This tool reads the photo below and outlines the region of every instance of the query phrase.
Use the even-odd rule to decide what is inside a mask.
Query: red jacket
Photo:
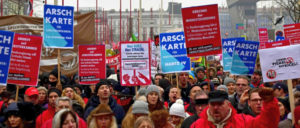
[[[52,123],[53,119],[52,118],[48,120],[42,125],[42,127],[40,128],[52,128]],[[85,121],[81,118],[77,116],[79,119],[79,121],[78,128],[87,128],[87,125]]]
[[[44,123],[48,120],[53,118],[55,114],[55,108],[51,107],[52,106],[48,105],[48,109],[43,112],[37,117],[36,122],[36,128],[41,128],[43,124]]]
[[[274,100],[270,102],[263,102],[263,107],[259,116],[253,117],[249,115],[241,114],[237,114],[236,110],[232,107],[232,113],[231,117],[227,120],[227,122],[224,127],[225,128],[277,128],[278,126],[280,114],[278,104],[278,100],[274,98]],[[216,127],[212,122],[208,121],[208,114],[207,116],[208,107],[199,115],[202,117],[192,124],[190,128],[216,128]]]

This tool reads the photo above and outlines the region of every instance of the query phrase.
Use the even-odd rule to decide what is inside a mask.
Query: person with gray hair
[[[63,127],[72,128],[78,128],[78,124],[79,120],[75,113],[76,112],[74,112],[70,109],[63,109],[56,113],[56,114],[53,119],[52,124],[52,128],[65,128]]]
[[[71,99],[68,97],[60,97],[56,99],[55,106],[55,110],[56,112],[55,117],[56,115],[56,114],[61,113],[59,112],[63,110],[64,109],[68,109],[73,111],[72,104],[73,103]],[[42,128],[57,128],[52,126],[55,126],[53,125],[54,121],[53,119],[50,119],[46,121],[42,126]],[[77,117],[79,121],[78,124],[78,128],[87,128],[86,122],[76,114],[76,118]]]

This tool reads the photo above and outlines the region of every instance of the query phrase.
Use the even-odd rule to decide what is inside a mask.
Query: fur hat
[[[171,105],[173,106],[170,107],[170,112],[169,110],[170,115],[175,115],[180,117],[185,118],[185,110],[183,105],[183,101],[181,99],[177,99],[175,103]]]
[[[110,107],[106,104],[101,104],[99,105],[98,106],[98,107],[92,111],[92,116],[96,116],[107,115],[114,115],[114,114]]]
[[[136,100],[132,106],[132,113],[135,114],[149,114],[148,105],[149,104],[145,102],[140,100]]]
[[[149,85],[146,90],[146,95],[147,97],[149,93],[153,92],[157,92],[159,95],[159,88],[155,85]]]

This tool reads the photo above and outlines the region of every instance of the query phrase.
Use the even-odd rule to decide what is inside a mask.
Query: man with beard
[[[235,109],[231,106],[229,101],[228,100],[228,95],[226,92],[218,90],[210,92],[209,95],[209,106],[200,114],[201,118],[196,121],[196,122],[192,124],[191,128],[228,128],[232,127],[237,128],[273,128],[278,127],[279,119],[280,111],[279,113],[278,100],[274,97],[273,90],[270,88],[259,88],[259,94],[263,102],[263,108],[260,113],[258,117],[253,117],[249,115],[242,114],[238,114]]]
[[[259,87],[262,83],[263,85],[262,80],[262,76],[261,71],[257,70],[256,69],[251,77],[251,85],[255,86],[253,87]]]

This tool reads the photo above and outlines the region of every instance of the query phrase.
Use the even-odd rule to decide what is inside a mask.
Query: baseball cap
[[[209,102],[208,100],[209,103],[214,102],[222,102],[226,100],[227,99],[228,101],[228,94],[224,91],[218,90],[213,91],[209,92],[208,97],[209,95]]]
[[[25,91],[25,95],[30,96],[35,95],[39,95],[38,89],[34,87],[30,87]]]
[[[288,88],[287,85],[281,82],[276,83],[273,87],[274,91],[276,89],[282,89],[285,91],[283,92],[288,92]]]

